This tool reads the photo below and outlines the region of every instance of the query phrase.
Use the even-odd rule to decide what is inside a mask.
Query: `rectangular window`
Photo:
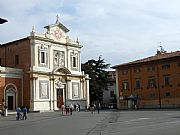
[[[149,78],[148,81],[148,87],[152,88],[155,87],[156,83],[155,85],[155,79],[153,78]]]
[[[148,70],[150,72],[155,70],[156,69],[152,66],[148,66],[147,68],[147,72]]]
[[[140,81],[141,80],[136,80],[136,89],[140,89],[141,86]]]
[[[155,93],[150,93],[150,98],[155,98]]]
[[[77,71],[79,68],[80,61],[79,60],[79,53],[74,51],[74,50],[70,53],[71,63],[70,61],[71,65],[71,69]]]
[[[114,97],[114,91],[110,91],[110,97]]]
[[[128,81],[123,81],[122,84],[122,89],[124,90],[128,90],[128,88],[129,90]]]
[[[128,74],[128,70],[122,70],[122,75],[127,75]]]
[[[76,57],[72,57],[73,67],[76,67]]]
[[[170,97],[170,92],[166,92],[165,95],[165,97]]]
[[[43,51],[40,52],[41,58],[41,63],[44,64],[45,64],[45,52]]]
[[[170,64],[164,64],[163,66],[162,64],[162,69],[169,69],[170,68]]]
[[[38,55],[38,63],[40,67],[47,67],[48,65],[48,48],[43,45],[40,46],[38,52],[39,50]]]
[[[137,73],[141,72],[141,69],[140,68],[136,68],[135,67],[134,72]]]
[[[164,84],[165,86],[169,86],[170,84],[170,76],[169,75],[165,75],[164,78]]]
[[[19,55],[15,55],[15,64],[18,65],[19,63]]]

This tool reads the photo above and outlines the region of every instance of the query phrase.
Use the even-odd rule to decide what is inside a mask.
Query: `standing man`
[[[98,115],[101,108],[101,106],[99,102],[97,109],[98,109]]]
[[[20,115],[21,111],[20,107],[17,107],[16,111],[17,113],[16,120],[20,120],[21,118],[21,113]]]
[[[22,108],[23,116],[23,120],[26,120],[27,118],[27,108],[25,106]]]

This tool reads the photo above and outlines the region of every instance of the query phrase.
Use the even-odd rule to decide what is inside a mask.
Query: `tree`
[[[92,59],[87,61],[86,63],[82,64],[82,70],[87,74],[89,74],[90,80],[89,86],[90,90],[90,101],[91,103],[97,101],[101,102],[103,99],[103,90],[106,89],[107,89],[108,77],[107,79],[108,75],[108,72],[104,70],[108,68],[109,68],[110,64],[106,64],[104,61],[104,59],[101,59],[101,56],[99,56],[98,60],[96,60]]]

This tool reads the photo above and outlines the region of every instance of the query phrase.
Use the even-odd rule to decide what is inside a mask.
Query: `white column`
[[[86,89],[87,95],[86,93],[87,106],[90,104],[90,100],[89,91],[89,79],[90,79],[88,74],[86,74]]]
[[[66,85],[67,89],[67,95],[68,93],[67,97],[68,99],[72,99],[72,95],[71,86],[71,80],[67,80],[67,87]]]
[[[57,90],[55,84],[55,78],[53,81],[53,110],[58,110],[57,103]]]
[[[84,81],[82,79],[80,82],[80,99],[84,99],[84,86],[83,88]]]
[[[53,80],[54,79],[50,78],[50,89],[49,93],[50,99],[50,110],[53,110]]]
[[[35,102],[37,99],[37,98],[36,95],[37,97],[36,91],[37,93],[36,88],[37,81],[36,83],[37,78],[36,77],[32,77],[31,84],[31,103],[30,108],[33,112],[35,109]]]

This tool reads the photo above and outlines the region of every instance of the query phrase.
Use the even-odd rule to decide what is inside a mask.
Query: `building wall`
[[[28,38],[24,38],[24,39],[17,40],[12,42],[10,42],[1,46],[0,52],[3,54],[0,53],[0,57],[2,60],[1,65],[5,67],[18,68],[24,69],[23,70],[24,74],[23,81],[23,101],[24,99],[23,105],[29,106],[30,90],[29,77],[29,73],[28,73],[30,66],[31,62],[30,47],[30,40]],[[18,63],[16,63],[16,56],[18,56]]]
[[[108,85],[107,89],[103,91],[103,103],[104,107],[109,107],[113,105],[114,101],[114,97],[116,93],[116,72],[114,71],[108,71]]]
[[[58,110],[57,105],[59,107],[57,99],[57,91],[59,88],[63,89],[63,102],[66,100],[64,104],[68,105],[75,104],[79,103],[83,109],[88,102],[88,98],[87,91],[88,91],[87,80],[85,78],[84,72],[81,72],[81,67],[80,50],[82,46],[78,43],[69,39],[65,33],[64,33],[62,38],[58,39],[50,34],[49,38],[46,37],[46,34],[39,34],[35,32],[32,32],[30,37],[31,41],[31,56],[32,54],[31,61],[30,73],[31,79],[31,95],[35,98],[31,98],[31,106],[30,104],[32,110]],[[41,94],[40,87],[40,83],[44,81],[47,83],[49,96],[43,100],[39,95]],[[46,59],[45,62],[41,64],[41,52],[45,51],[45,55]],[[52,29],[60,29],[57,23],[47,31],[52,31]],[[73,63],[72,59],[74,56],[76,59],[76,67],[73,67]]]
[[[59,109],[58,102],[61,102],[61,97],[58,100],[57,96],[64,96],[63,97],[63,103],[61,104],[69,105],[72,103],[78,103],[82,106],[89,104],[89,84],[89,80],[88,76],[84,74],[81,70],[81,60],[80,56],[82,45],[78,41],[74,41],[69,38],[66,34],[69,30],[62,24],[57,20],[55,24],[49,25],[45,27],[47,30],[46,32],[41,34],[37,33],[33,29],[29,37],[25,38],[4,44],[0,48],[0,65],[5,67],[18,68],[23,69],[23,77],[20,79],[24,82],[21,83],[22,87],[21,97],[20,99],[18,95],[18,101],[20,100],[23,102],[18,102],[18,105],[24,105],[30,108],[31,111],[56,110]],[[63,95],[58,95],[58,89],[59,91],[63,90]],[[3,96],[1,91],[1,96]]]
[[[22,96],[23,98],[23,93],[22,88],[23,90],[22,83],[22,78],[23,74],[21,69],[11,68],[4,67],[0,67],[0,109],[3,109],[3,106],[8,106],[8,96],[12,95],[14,96],[13,99],[14,99],[13,108],[14,110],[17,106],[21,106],[23,105],[23,101]],[[10,107],[9,108],[11,111]]]
[[[159,108],[176,107],[180,107],[180,67],[178,64],[180,60],[180,57],[176,57],[178,58],[165,59],[157,61],[153,61],[144,63],[140,63],[126,66],[119,67],[115,70],[117,70],[118,92],[119,90],[118,100],[119,108],[123,109],[128,108],[128,100],[124,100],[127,99],[130,95],[134,95],[139,97],[137,99],[137,103],[136,103],[138,108]],[[149,87],[148,84],[148,79],[149,79],[154,77],[155,81],[155,86],[153,87]],[[170,84],[171,85],[165,86],[164,81],[164,76],[167,76],[167,74],[170,78]],[[123,90],[122,81],[127,81],[129,85],[127,90]],[[140,79],[141,84],[140,88],[136,88],[136,80]],[[170,68],[164,69],[162,69],[162,66],[166,64],[170,64]],[[150,66],[154,67],[154,71],[149,71],[146,69]],[[134,70],[138,68],[140,68],[140,72],[135,72]],[[125,71],[129,72],[126,75]]]

